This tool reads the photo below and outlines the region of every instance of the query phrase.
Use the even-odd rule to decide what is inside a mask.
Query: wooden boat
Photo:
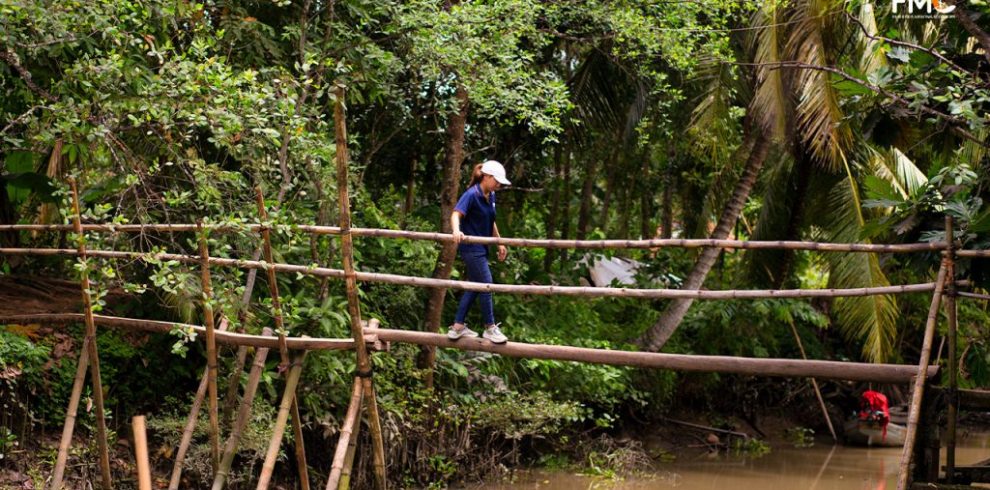
[[[902,447],[905,441],[906,431],[906,427],[897,423],[889,422],[886,428],[886,435],[884,438],[883,429],[879,423],[863,420],[853,419],[845,422],[844,427],[844,432],[846,444],[855,445],[861,445],[877,447]]]

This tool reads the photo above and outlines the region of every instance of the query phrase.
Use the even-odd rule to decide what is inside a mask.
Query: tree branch
[[[33,79],[31,73],[20,64],[17,56],[14,51],[6,47],[0,46],[0,59],[9,65],[17,72],[19,76],[31,91],[48,101],[54,103],[59,100],[46,90],[36,84]]]
[[[871,34],[861,20],[849,13],[844,11],[844,15],[858,25],[865,36],[872,40],[881,41],[892,45],[910,48],[915,50],[922,51],[929,54],[955,70],[964,73],[972,75],[969,71],[961,67],[938,52],[931,48],[927,48],[918,44],[889,38],[882,36]]]
[[[964,1],[955,1],[951,3],[956,7],[953,12],[956,18],[963,27],[970,35],[974,36],[982,47],[984,52],[984,56],[990,63],[990,35],[976,24],[972,19],[968,11],[963,7]]]

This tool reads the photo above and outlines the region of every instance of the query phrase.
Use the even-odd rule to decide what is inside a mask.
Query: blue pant
[[[464,323],[468,312],[476,298],[480,298],[481,312],[485,326],[495,324],[492,294],[487,292],[465,291],[461,297],[455,319],[455,323]],[[468,282],[493,283],[486,251],[461,251],[461,257],[465,264]]]

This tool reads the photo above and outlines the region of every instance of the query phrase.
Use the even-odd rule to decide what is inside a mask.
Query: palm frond
[[[843,123],[844,118],[829,73],[819,70],[804,69],[794,71],[794,88],[798,96],[798,103],[796,108],[797,122],[796,126],[803,142],[812,152],[817,163],[834,172],[839,173],[846,160],[845,151],[849,146],[851,133]],[[812,66],[832,66],[826,54],[829,36],[828,30],[829,14],[835,5],[834,0],[804,0],[796,4],[792,11],[790,35],[786,43],[786,50],[792,60]]]
[[[873,296],[837,299],[833,306],[839,328],[847,339],[862,342],[862,352],[864,357],[874,362],[885,362],[893,352],[893,345],[896,335],[897,303],[892,295]],[[847,168],[847,174],[835,183],[828,195],[828,211],[823,216],[821,231],[825,240],[839,242],[862,242],[860,236],[865,220],[858,187],[851,169]],[[845,288],[888,286],[889,282],[882,270],[877,256],[873,254],[830,254],[825,258],[829,271],[829,287]]]
[[[786,115],[789,111],[788,92],[785,87],[782,70],[777,66],[783,59],[781,49],[783,33],[781,20],[783,7],[775,2],[767,2],[754,12],[752,23],[757,28],[752,40],[753,60],[757,65],[754,96],[750,106],[753,113],[757,115],[757,121],[772,139],[783,141],[787,138],[787,124]]]

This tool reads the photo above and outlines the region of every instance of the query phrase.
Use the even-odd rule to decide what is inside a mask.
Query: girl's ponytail
[[[480,183],[484,175],[481,171],[483,164],[479,164],[475,165],[472,174],[471,180],[469,186],[470,187],[476,184]]]

